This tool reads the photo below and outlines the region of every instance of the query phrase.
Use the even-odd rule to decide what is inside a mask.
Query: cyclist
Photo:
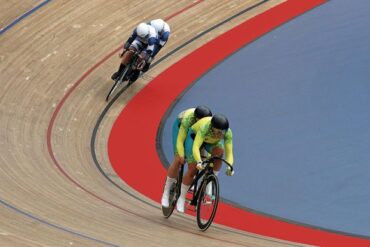
[[[226,161],[232,165],[233,163],[233,156],[232,133],[228,120],[223,114],[217,114],[212,117],[207,117],[203,118],[197,122],[189,129],[185,143],[185,150],[186,160],[188,164],[188,172],[184,175],[181,187],[181,193],[176,206],[178,212],[185,212],[185,197],[188,190],[198,169],[203,169],[202,165],[202,161],[200,153],[200,149],[204,147],[210,155],[222,157],[225,151]],[[214,161],[214,171],[216,176],[221,168],[221,160]],[[226,175],[231,176],[235,173],[228,167],[226,171]]]
[[[142,72],[146,72],[149,68],[151,63],[154,59],[154,58],[157,54],[164,46],[167,42],[169,38],[170,34],[170,28],[168,24],[164,20],[160,19],[151,20],[148,24],[154,27],[157,32],[158,36],[158,41],[155,45],[154,50],[149,59],[142,70]]]
[[[212,116],[212,112],[208,107],[204,106],[197,106],[196,108],[192,108],[182,111],[177,117],[173,125],[172,132],[172,139],[174,151],[174,159],[167,172],[167,176],[164,189],[163,195],[161,201],[163,207],[169,207],[169,195],[172,184],[176,182],[176,178],[180,167],[180,165],[184,164],[185,159],[185,155],[184,142],[188,132],[189,128],[196,122],[201,119],[205,117]]]
[[[155,46],[158,42],[158,35],[154,27],[145,23],[140,23],[133,31],[131,35],[125,43],[123,47],[123,51],[119,54],[122,59],[119,67],[118,71],[114,73],[111,77],[115,81],[123,72],[125,68],[130,61],[135,51],[143,52],[140,55],[143,60],[147,62],[153,53]],[[130,52],[125,52],[128,50]]]

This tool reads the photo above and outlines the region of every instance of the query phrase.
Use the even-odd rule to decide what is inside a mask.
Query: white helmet
[[[137,35],[142,38],[145,38],[149,36],[149,26],[145,23],[141,23],[137,26],[136,31]]]
[[[151,26],[153,26],[159,35],[162,32],[165,26],[165,22],[161,19],[155,19],[157,20],[153,20],[150,22]]]

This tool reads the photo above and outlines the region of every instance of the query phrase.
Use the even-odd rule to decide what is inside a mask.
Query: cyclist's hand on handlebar
[[[204,168],[204,167],[202,162],[198,162],[196,166],[197,169],[199,170],[203,170]]]
[[[233,176],[234,174],[234,170],[233,170],[229,167],[227,167],[226,172],[225,172],[227,176]]]

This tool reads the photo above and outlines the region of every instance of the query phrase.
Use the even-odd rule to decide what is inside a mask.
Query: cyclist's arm
[[[123,49],[127,50],[130,46],[137,36],[136,29],[135,29],[129,38],[128,38],[123,47]]]
[[[165,32],[160,38],[158,41],[158,44],[155,45],[153,52],[151,56],[153,59],[156,56],[159,51],[163,48],[167,41],[169,36],[169,32]]]
[[[160,48],[161,48],[165,45],[169,38],[170,34],[170,28],[168,24],[166,23],[165,23],[162,34],[161,34],[159,42]]]
[[[183,125],[184,124],[181,124],[179,130],[178,137],[177,135],[176,147],[177,151],[176,153],[182,158],[186,157],[185,156],[184,146],[184,142],[186,138],[187,133]]]
[[[152,54],[154,50],[156,42],[157,42],[157,38],[154,36],[150,36],[148,40],[148,44],[146,49],[146,53],[147,55],[145,59],[147,61]]]
[[[161,49],[164,45],[165,45],[169,38],[170,33],[168,32],[164,32],[161,36],[159,41],[159,45]]]
[[[158,44],[157,43],[154,47],[154,49],[151,55],[152,58],[154,58],[160,50],[162,47]]]
[[[200,149],[203,143],[204,139],[201,134],[199,130],[197,134],[196,134],[192,149],[193,155],[194,158],[197,163],[202,162],[200,151]]]
[[[232,136],[232,132],[229,128],[225,135],[225,141],[224,139],[225,147],[225,151],[226,161],[231,165],[233,165],[234,160],[233,157],[233,149]]]

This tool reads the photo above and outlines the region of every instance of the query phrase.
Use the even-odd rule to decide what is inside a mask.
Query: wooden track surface
[[[33,0],[21,1],[11,0],[5,1],[7,0],[2,0],[1,2],[0,15],[0,29],[3,29],[25,13],[35,7],[43,1],[40,0]]]
[[[0,203],[0,246],[204,246],[287,246],[298,245],[276,239],[272,239],[215,225],[205,233],[197,231],[195,218],[174,214],[169,221],[162,217],[159,204],[144,197],[132,190],[114,174],[108,160],[106,146],[111,126],[126,103],[153,77],[201,45],[249,18],[283,1],[271,0],[217,28],[196,40],[156,66],[147,73],[146,79],[141,78],[118,99],[103,120],[97,133],[96,146],[97,158],[104,172],[119,188],[106,179],[93,163],[90,146],[92,132],[98,117],[106,105],[105,97],[112,83],[110,76],[117,68],[119,61],[117,54],[98,67],[83,80],[79,80],[84,73],[121,45],[136,25],[143,20],[168,17],[189,5],[192,1],[179,0],[173,1],[139,1],[97,0],[81,1],[59,0],[50,2],[0,36],[0,117]],[[215,1],[204,1],[173,17],[169,21],[172,31],[169,43],[158,55],[158,59],[203,31],[259,1]],[[7,24],[42,1],[15,1],[1,0],[1,25]]]

